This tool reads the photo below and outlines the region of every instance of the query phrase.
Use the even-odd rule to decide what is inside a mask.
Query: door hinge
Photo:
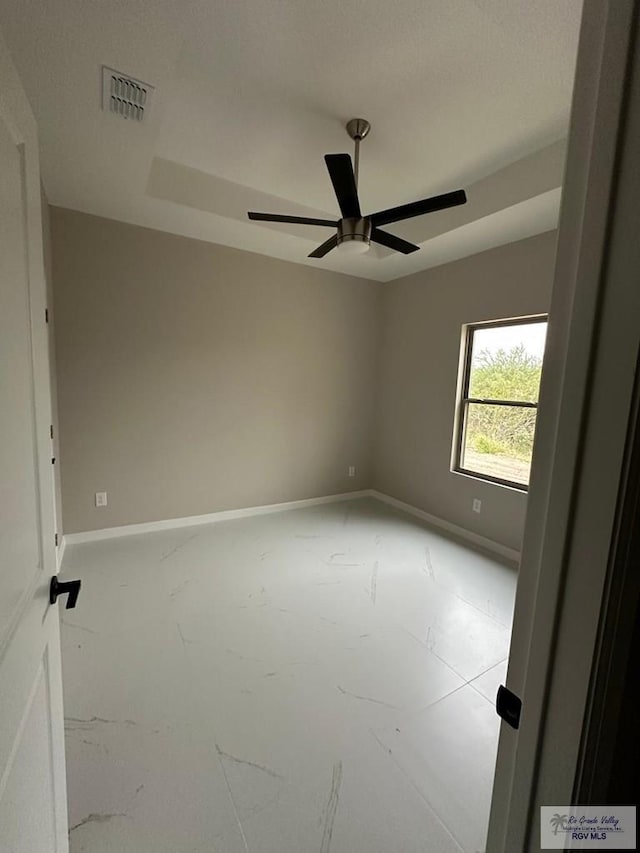
[[[53,439],[54,435],[54,429],[53,425],[50,425],[50,438]]]
[[[45,308],[45,323],[47,323],[48,325],[49,319],[49,315],[48,308]]]
[[[519,726],[522,707],[522,701],[518,696],[504,686],[500,684],[496,698],[496,710],[498,714],[508,725],[517,730]]]
[[[51,464],[54,465],[55,465],[56,459],[57,458],[53,457],[51,459]]]
[[[57,533],[55,533],[55,546],[58,547],[59,543],[59,534]]]

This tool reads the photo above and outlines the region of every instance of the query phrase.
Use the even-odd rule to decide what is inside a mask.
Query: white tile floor
[[[84,580],[77,610],[62,613],[71,840],[72,853],[451,853],[483,851],[499,727],[492,700],[505,672],[516,578],[515,571],[448,539],[376,501],[366,499],[205,526],[74,546],[65,557],[64,575]]]

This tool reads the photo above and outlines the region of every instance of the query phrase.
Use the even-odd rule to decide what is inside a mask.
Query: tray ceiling
[[[111,0],[5,0],[0,8],[0,24],[40,125],[43,183],[53,204],[294,261],[385,281],[486,248],[550,229],[556,226],[581,6],[580,0],[373,0],[273,0],[179,0]],[[320,261],[305,258],[325,233],[295,226],[249,223],[242,214],[249,209],[334,217],[337,209],[322,154],[353,150],[343,124],[356,114],[370,119],[373,129],[361,148],[360,193],[363,209],[376,210],[462,187],[470,199],[465,207],[425,216],[388,229],[423,247],[409,258],[378,249],[355,259],[335,252]],[[105,64],[155,87],[144,122],[138,124],[101,110],[101,68]]]

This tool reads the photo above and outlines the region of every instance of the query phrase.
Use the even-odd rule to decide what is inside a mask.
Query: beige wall
[[[525,494],[450,472],[450,461],[462,324],[548,310],[555,250],[554,231],[382,285],[66,210],[51,207],[63,511],[65,533],[313,497],[372,486],[439,517],[513,548],[519,548],[526,508]],[[109,506],[98,510],[93,504],[95,491],[108,491]],[[482,514],[470,510],[473,497],[482,498]],[[349,464],[358,468],[355,480],[346,475]]]
[[[377,418],[374,482],[375,488],[448,521],[517,550],[520,546],[526,509],[526,494],[451,472],[450,466],[462,324],[546,312],[549,306],[553,274],[556,232],[549,232],[385,284],[381,309],[383,314]],[[472,513],[472,498],[482,499],[482,514]]]
[[[65,533],[326,495],[370,486],[371,476],[380,286],[366,281],[57,208],[51,208],[56,320],[56,345]],[[108,508],[94,508],[94,492],[108,491]],[[349,464],[358,468],[355,480],[346,475]]]

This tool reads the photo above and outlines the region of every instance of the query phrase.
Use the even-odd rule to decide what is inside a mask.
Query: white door
[[[5,45],[0,36],[0,852],[5,853],[66,853],[68,849],[58,605],[49,605],[49,582],[56,570],[52,473],[50,450],[50,396],[45,315],[46,301],[43,265],[39,173],[35,122]]]

